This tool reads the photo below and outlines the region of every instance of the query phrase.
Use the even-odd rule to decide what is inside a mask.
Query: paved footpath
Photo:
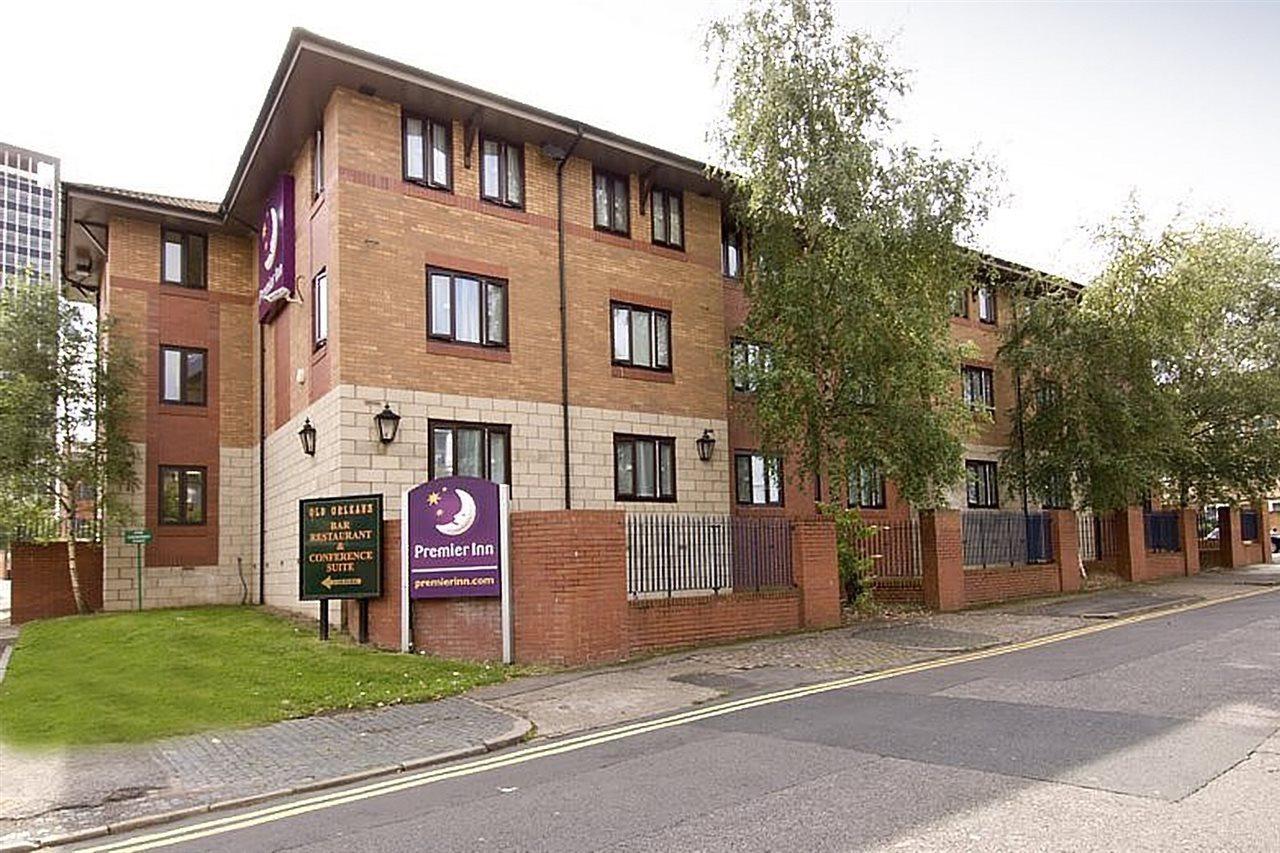
[[[1034,639],[1097,623],[1098,619],[1193,601],[1223,599],[1264,583],[1280,583],[1280,567],[1260,573],[1224,573],[1052,600],[1043,600],[954,614],[916,614],[861,620],[843,628],[684,652],[620,666],[526,678],[474,690],[468,697],[290,721],[256,729],[185,736],[140,746],[28,754],[0,747],[0,848],[9,843],[87,832],[124,831],[132,822],[166,812],[316,787],[336,779],[390,774],[516,742],[534,726],[542,737],[561,736],[775,690],[820,682],[839,674],[867,673]]]

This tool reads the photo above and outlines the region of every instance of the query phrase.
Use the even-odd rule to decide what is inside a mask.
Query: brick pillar
[[[1239,508],[1233,506],[1219,508],[1219,542],[1224,568],[1232,569],[1247,565],[1249,561],[1246,555],[1242,535],[1240,513]]]
[[[926,606],[933,610],[950,611],[962,609],[966,604],[963,559],[963,534],[960,514],[957,510],[939,509],[920,512],[920,530],[922,569],[922,586]]]
[[[1270,521],[1270,514],[1268,508],[1268,500],[1258,501],[1257,507],[1259,514],[1259,534],[1262,546],[1262,560],[1263,564],[1269,564],[1273,554],[1270,533],[1271,528]]]
[[[1059,569],[1059,589],[1063,592],[1076,592],[1081,588],[1082,584],[1078,526],[1076,512],[1069,510],[1051,510],[1049,514],[1052,520],[1052,556]]]
[[[1131,582],[1139,582],[1147,579],[1146,541],[1143,512],[1141,506],[1129,506],[1113,512],[1117,553],[1116,558],[1116,568],[1121,577]]]
[[[1198,574],[1200,570],[1198,522],[1198,511],[1192,507],[1184,507],[1181,512],[1181,536],[1184,558],[1184,575],[1189,576]]]
[[[834,523],[820,519],[791,521],[791,549],[794,580],[800,591],[801,625],[805,628],[825,628],[841,625],[841,595]]]

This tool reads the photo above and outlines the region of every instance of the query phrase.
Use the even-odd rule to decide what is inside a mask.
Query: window
[[[883,475],[876,466],[866,465],[860,465],[855,468],[850,477],[848,501],[849,506],[855,506],[863,508],[885,508],[887,504],[886,499],[885,480]]]
[[[431,446],[429,462],[429,478],[456,476],[468,476],[484,478],[500,484],[510,484],[510,426],[502,425],[444,422],[432,420],[430,424]]]
[[[312,294],[313,349],[318,350],[326,345],[328,333],[328,303],[327,270],[322,268],[313,279]]]
[[[163,231],[162,282],[193,288],[205,288],[205,259],[206,239],[204,235],[180,232],[167,229]]]
[[[594,183],[594,221],[596,229],[629,236],[629,178],[600,170],[596,170],[593,177]]]
[[[951,297],[951,312],[952,316],[960,318],[969,318],[969,293],[967,287],[962,287],[952,292]]]
[[[96,499],[96,485],[92,482],[83,481],[76,485],[76,501],[81,502],[92,501]]]
[[[430,337],[477,345],[499,347],[507,347],[507,286],[505,281],[436,269],[428,269],[428,331]]]
[[[161,466],[159,470],[160,490],[158,517],[160,524],[177,525],[200,525],[205,523],[205,491],[206,473],[204,467],[176,466]]]
[[[736,502],[743,505],[781,506],[783,502],[782,467],[780,458],[749,452],[737,452],[735,458]]]
[[[314,138],[312,168],[313,190],[313,200],[324,193],[324,162],[325,152],[323,127],[316,130]]]
[[[161,401],[167,403],[194,405],[202,405],[206,404],[207,370],[207,350],[170,346],[161,346]]]
[[[997,462],[987,461],[966,460],[967,488],[967,503],[970,508],[997,508],[999,504],[997,473]]]
[[[735,338],[731,343],[731,378],[734,390],[746,393],[754,393],[758,388],[760,373],[769,368],[771,359],[768,346]]]
[[[624,435],[614,435],[615,463],[615,499],[633,501],[660,501],[668,502],[676,500],[674,438],[661,438]]]
[[[978,319],[984,323],[993,324],[997,322],[995,291],[989,287],[979,287],[975,294],[978,306]]]
[[[451,129],[448,124],[425,118],[405,115],[403,119],[403,167],[405,180],[440,189],[451,189]]]
[[[1069,509],[1071,505],[1071,491],[1068,477],[1060,473],[1055,472],[1047,476],[1042,497],[1042,506],[1047,509]]]
[[[654,189],[651,194],[651,208],[652,240],[655,244],[675,248],[683,248],[683,223],[682,196],[679,192],[662,189]]]
[[[962,366],[962,382],[963,400],[970,409],[976,411],[984,411],[993,415],[995,410],[993,369],[970,366]]]
[[[616,303],[611,303],[612,317],[613,360],[615,364],[659,370],[671,370],[671,358],[670,314],[666,311]]]
[[[722,223],[722,272],[725,277],[737,279],[742,277],[742,239],[740,230],[734,225],[725,219]]]
[[[492,139],[482,139],[481,195],[484,199],[501,205],[518,208],[523,206],[523,147],[518,144],[504,142]]]

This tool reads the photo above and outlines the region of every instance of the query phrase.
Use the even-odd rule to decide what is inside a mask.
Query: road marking
[[[739,699],[711,706],[541,744],[512,753],[497,754],[459,764],[396,777],[342,791],[332,792],[257,810],[93,847],[89,851],[139,851],[148,850],[244,829],[350,803],[524,763],[737,712],[893,678],[991,658],[1078,638],[1125,626],[1279,591],[1276,587],[1266,587],[1208,601],[1195,602],[1163,610],[1133,615],[1011,644],[898,667]]]

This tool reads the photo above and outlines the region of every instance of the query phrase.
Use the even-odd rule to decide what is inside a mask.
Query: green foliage
[[[864,554],[864,549],[858,548],[858,543],[872,535],[874,528],[863,521],[858,510],[824,502],[818,506],[820,513],[833,521],[835,528],[839,579],[846,600],[851,603],[858,602],[871,595],[871,580],[872,560]]]
[[[865,35],[838,33],[826,0],[750,4],[711,28],[708,42],[719,54],[719,76],[728,84],[727,113],[715,132],[726,171],[716,176],[730,188],[730,212],[748,236],[744,286],[751,303],[744,334],[769,346],[769,358],[757,365],[755,417],[765,448],[797,460],[790,473],[843,485],[855,465],[873,465],[895,480],[905,498],[921,506],[942,502],[947,487],[961,476],[962,439],[971,422],[953,390],[959,355],[948,334],[951,295],[974,282],[976,257],[958,247],[986,214],[985,167],[974,160],[952,160],[889,141],[891,104],[907,90],[904,74],[888,64],[884,49]]]
[[[502,666],[479,665],[382,652],[337,640],[321,643],[312,628],[249,608],[217,607],[74,617],[33,622],[23,628],[0,691],[0,737],[10,743],[40,747],[138,741],[217,728],[257,725],[334,710],[437,699],[507,677]]]
[[[1151,238],[1141,215],[1132,210],[1102,233],[1110,257],[1106,268],[1078,297],[1063,290],[1028,300],[1001,355],[1024,375],[1029,390],[1026,423],[1026,473],[1033,490],[1041,491],[1069,479],[1079,503],[1102,510],[1134,503],[1151,493],[1179,503],[1230,502],[1270,491],[1280,479],[1280,243],[1247,229],[1222,225],[1170,226]]]
[[[131,412],[125,391],[137,368],[120,345],[98,353],[98,336],[91,310],[61,298],[55,285],[46,281],[11,280],[0,294],[0,446],[0,527],[27,523],[32,506],[55,507],[60,518],[70,521],[77,517],[76,494],[80,484],[92,485],[112,509],[119,494],[135,485],[134,451],[125,434],[125,423]]]

